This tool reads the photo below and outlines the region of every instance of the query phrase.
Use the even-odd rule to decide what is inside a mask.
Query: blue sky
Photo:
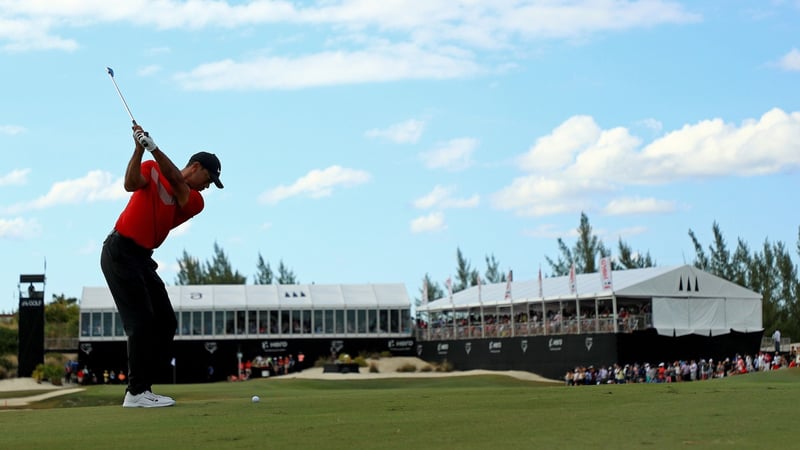
[[[620,237],[635,250],[648,251],[660,266],[693,262],[689,228],[708,246],[713,222],[718,222],[732,248],[739,237],[756,249],[767,239],[796,247],[799,223],[796,203],[800,162],[800,0],[726,1],[615,0],[481,1],[428,0],[210,1],[0,0],[0,211],[0,312],[17,309],[20,274],[47,271],[46,293],[80,297],[83,286],[103,286],[98,250],[128,198],[121,185],[124,169],[133,148],[129,119],[104,68],[110,65],[136,119],[180,167],[199,149],[214,152],[221,158],[224,190],[206,190],[206,211],[173,233],[155,254],[164,281],[173,285],[182,252],[209,261],[216,241],[251,284],[259,252],[274,268],[282,260],[303,283],[404,282],[414,298],[426,273],[441,284],[455,273],[457,247],[478,270],[485,271],[485,256],[494,255],[503,270],[514,269],[516,279],[533,279],[547,256],[558,257],[557,237],[572,245],[582,210],[606,245],[615,248]]]

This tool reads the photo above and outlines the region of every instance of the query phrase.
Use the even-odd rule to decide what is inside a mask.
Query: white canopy
[[[336,285],[303,284],[299,285],[209,285],[167,286],[167,292],[175,310],[234,310],[238,309],[255,310],[342,309],[410,309],[410,301],[404,283],[390,284]],[[108,287],[84,287],[80,305],[82,311],[114,310],[115,306]]]
[[[614,271],[611,276],[611,287],[604,289],[600,273],[578,274],[575,281],[577,292],[571,293],[569,276],[545,278],[541,280],[541,297],[539,279],[510,283],[511,299],[506,299],[506,282],[471,287],[447,297],[435,300],[416,309],[420,312],[439,312],[491,306],[504,306],[538,302],[608,299],[615,297],[652,299],[653,326],[662,334],[681,335],[692,333],[709,334],[725,334],[732,329],[738,331],[762,331],[762,311],[760,294],[688,265],[674,267],[660,267]]]

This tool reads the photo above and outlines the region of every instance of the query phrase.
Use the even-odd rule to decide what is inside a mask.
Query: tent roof
[[[570,289],[569,276],[542,278],[542,296],[539,295],[539,279],[511,282],[511,304],[525,303],[534,300],[551,300],[609,298],[613,296],[635,297],[732,298],[760,300],[762,295],[689,265],[612,271],[612,289],[603,289],[603,282],[600,273],[576,274],[576,293],[571,293]],[[483,284],[480,288],[474,286],[453,294],[452,301],[445,297],[416,308],[420,311],[437,311],[485,306],[508,305],[509,301],[505,299],[506,283]]]
[[[310,284],[290,285],[207,285],[167,286],[167,292],[175,310],[221,310],[246,309],[250,310],[265,309],[367,309],[371,308],[410,309],[410,301],[404,284],[400,283],[391,284],[335,285]],[[80,305],[82,310],[92,310],[115,309],[113,299],[107,287],[84,287]]]

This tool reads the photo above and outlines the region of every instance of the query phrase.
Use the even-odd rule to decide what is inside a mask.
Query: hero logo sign
[[[417,354],[418,356],[422,356],[423,352],[423,346],[422,344],[418,344],[417,347]]]
[[[437,353],[441,355],[444,355],[448,353],[449,348],[449,344],[445,343],[440,343],[438,344],[437,345]]]
[[[550,338],[548,342],[548,346],[550,351],[560,351],[562,348],[563,343],[563,339],[561,338]]]
[[[204,344],[204,348],[211,354],[213,354],[218,348],[217,343],[215,342],[207,342]]]
[[[585,342],[585,346],[587,350],[587,351],[591,351],[591,349],[593,345],[593,338],[591,337],[586,337]]]
[[[410,340],[397,340],[391,339],[393,340],[389,340],[387,345],[390,350],[405,350],[413,348],[414,344],[414,340],[408,339]]]
[[[92,351],[92,344],[90,343],[83,343],[81,344],[80,345],[80,350],[84,352],[85,354],[89,355]]]
[[[288,346],[288,341],[263,341],[261,346],[263,351],[268,352],[277,352],[284,351]]]
[[[526,353],[528,346],[528,341],[525,339],[521,341],[521,348],[524,354],[525,353]]]
[[[471,351],[471,342],[467,342],[466,344],[465,342],[465,352],[469,355]]]
[[[489,352],[492,353],[500,353],[502,350],[502,342],[500,341],[490,341],[488,345],[489,347]]]

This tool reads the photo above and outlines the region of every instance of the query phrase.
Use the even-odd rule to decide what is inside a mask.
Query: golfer
[[[166,368],[171,358],[170,349],[177,327],[175,315],[163,282],[156,271],[158,265],[152,258],[153,250],[161,245],[171,230],[201,212],[205,206],[201,192],[213,183],[219,188],[224,188],[219,179],[221,168],[220,160],[213,154],[204,152],[195,153],[183,169],[179,170],[139,125],[134,125],[135,150],[128,163],[124,180],[125,190],[132,193],[127,205],[118,218],[112,231],[104,241],[101,257],[101,267],[121,318],[127,336],[128,382],[122,407],[161,407],[175,405],[174,399],[152,393],[152,385],[156,375]],[[146,150],[151,152],[152,160],[141,161]]]

